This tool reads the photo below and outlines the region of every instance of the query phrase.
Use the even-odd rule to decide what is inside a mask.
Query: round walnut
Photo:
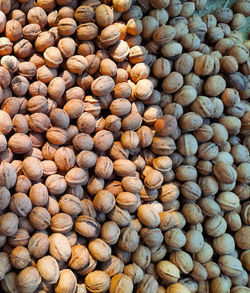
[[[85,283],[86,288],[91,292],[104,292],[108,290],[110,286],[110,278],[107,273],[106,273],[102,271],[96,270],[92,272],[91,272],[86,276]]]
[[[0,249],[0,292],[42,292],[144,293],[247,292],[250,242],[249,219],[250,164],[249,159],[250,137],[249,75],[250,71],[249,53],[250,41],[245,39],[246,26],[250,12],[249,0],[236,0],[230,7],[226,5],[211,12],[208,0],[72,0],[0,0]]]

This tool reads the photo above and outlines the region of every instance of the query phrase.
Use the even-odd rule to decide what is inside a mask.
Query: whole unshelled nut
[[[53,233],[49,238],[49,249],[50,253],[56,260],[61,261],[68,261],[71,255],[71,247],[67,237],[60,233]]]
[[[77,282],[75,274],[70,270],[69,269],[65,269],[60,271],[60,277],[58,282],[55,288],[55,292],[57,293],[64,292],[75,292],[77,286]]]
[[[12,197],[10,203],[10,210],[19,216],[27,216],[30,212],[32,208],[32,204],[30,200],[26,194],[22,193],[14,193]]]
[[[0,56],[3,56],[7,54],[10,54],[12,50],[13,44],[9,39],[5,37],[1,37],[0,40]]]
[[[109,260],[111,256],[111,250],[110,246],[101,239],[99,238],[96,239],[90,242],[89,243],[88,247],[89,251],[93,257],[95,259],[98,261],[104,262]]]
[[[4,186],[9,189],[13,187],[15,185],[17,178],[17,174],[15,169],[10,163],[6,162],[3,161],[0,166],[0,186]]]
[[[49,239],[47,233],[43,232],[36,232],[38,233],[34,233],[30,239],[28,245],[28,249],[31,255],[36,258],[40,258],[44,256],[48,250],[49,246]]]
[[[87,289],[91,291],[104,292],[108,290],[110,286],[110,278],[107,273],[103,272],[104,271],[95,270],[87,275],[85,279],[85,284]]]
[[[43,173],[42,166],[40,160],[34,157],[29,157],[25,158],[22,165],[23,171],[29,179],[33,180],[37,180],[41,178]]]
[[[154,125],[154,127],[157,133],[161,135],[161,136],[165,136],[170,135],[174,132],[177,126],[177,122],[175,117],[171,115],[167,114],[161,117],[162,118],[157,119]]]
[[[57,262],[56,259],[51,256],[44,256],[44,257],[39,259],[37,263],[37,268],[39,272],[43,279],[47,281],[50,284],[54,284],[58,281],[60,274],[59,267]]]
[[[118,240],[120,234],[120,230],[118,226],[115,222],[111,221],[108,221],[104,223],[101,230],[101,237],[104,241],[110,245],[111,245],[115,244]]]
[[[156,269],[159,276],[165,280],[172,282],[177,282],[180,277],[180,272],[177,266],[172,263],[168,261],[160,261],[157,265]]]
[[[17,232],[18,228],[18,220],[17,215],[11,212],[9,212],[0,216],[0,228],[1,234],[7,236],[11,236],[15,234]]]
[[[91,89],[92,93],[98,96],[105,96],[105,95],[110,93],[113,90],[115,85],[114,81],[111,77],[107,76],[102,76],[98,78],[91,84]]]
[[[171,262],[177,266],[180,270],[182,273],[187,274],[192,271],[193,267],[193,261],[189,254],[184,251],[180,250],[180,251],[173,252],[170,254],[170,258]]]
[[[73,216],[78,215],[81,211],[82,210],[81,203],[79,198],[71,194],[65,194],[60,198],[59,203],[60,207],[62,210],[64,212],[68,214]]]
[[[41,281],[41,277],[38,271],[35,267],[31,266],[29,266],[25,268],[18,274],[17,279],[18,289],[19,287],[20,292],[34,292],[37,288],[39,285]]]
[[[187,240],[185,246],[185,250],[191,253],[196,253],[200,252],[204,244],[204,239],[201,232],[197,230],[189,230],[186,234],[186,238]]]
[[[99,235],[100,231],[100,224],[94,219],[89,216],[82,215],[78,217],[77,217],[74,224],[76,231],[85,237],[90,238],[92,238]]]
[[[215,164],[213,169],[216,177],[220,182],[228,184],[233,183],[236,179],[237,178],[237,174],[233,167],[228,164],[222,162],[218,162],[220,163]]]
[[[154,207],[148,204],[141,205],[138,209],[138,217],[141,222],[148,227],[152,227],[153,228],[158,226],[160,222],[160,218],[158,213],[154,208]]]
[[[0,132],[4,134],[5,135],[9,133],[12,129],[12,123],[11,118],[7,112],[2,110],[0,110]]]
[[[58,22],[57,27],[59,34],[63,36],[68,36],[72,35],[76,32],[77,28],[77,26],[76,21],[72,18],[67,17],[62,19]]]
[[[132,293],[133,291],[133,283],[130,277],[124,274],[120,273],[116,275],[111,279],[110,290],[111,293],[125,292]]]
[[[79,244],[72,246],[72,254],[70,259],[69,260],[69,265],[72,269],[77,270],[83,269],[88,263],[89,261],[89,253],[88,249],[84,246]]]
[[[166,232],[165,231],[164,237],[165,243],[171,248],[175,249],[180,248],[184,246],[186,242],[186,237],[182,231],[181,229],[177,228],[173,228]]]
[[[27,18],[30,24],[31,23],[39,24],[41,27],[42,29],[47,23],[47,16],[45,10],[40,7],[34,7],[30,9],[28,13]]]
[[[219,258],[218,263],[222,271],[222,272],[231,277],[234,277],[240,275],[243,269],[242,266],[241,262],[236,258],[232,256],[228,255],[224,255]]]
[[[127,228],[123,228],[121,231],[120,238],[118,242],[118,245],[122,250],[130,252],[134,252],[138,246],[139,242],[139,238],[138,234],[135,229],[129,227]]]
[[[5,29],[5,33],[7,37],[10,41],[15,42],[21,39],[23,35],[22,32],[22,27],[19,21],[12,19],[8,21],[7,21]]]
[[[63,234],[68,232],[71,231],[71,230],[73,226],[73,221],[70,215],[69,215],[65,213],[59,213],[55,215],[51,218],[51,220],[50,227],[53,232],[62,233],[64,233]]]
[[[44,57],[46,65],[51,68],[56,68],[61,64],[63,60],[60,50],[57,48],[52,46],[52,47],[47,48],[44,52]]]
[[[32,146],[32,142],[31,140],[26,134],[22,133],[17,133],[13,135],[9,138],[8,144],[11,150],[15,153],[21,154],[26,153],[31,150]]]
[[[78,22],[83,23],[89,22],[93,19],[94,15],[94,10],[91,6],[87,6],[83,5],[77,8],[74,15],[75,18]]]
[[[79,40],[84,41],[92,40],[97,36],[98,32],[98,28],[94,23],[90,22],[86,23],[84,23],[80,24],[77,28],[77,36]]]
[[[106,28],[102,30],[100,37],[100,41],[106,46],[110,46],[116,43],[120,38],[120,31],[118,27],[114,25],[110,25],[106,27]]]
[[[98,26],[103,27],[105,27],[112,24],[114,20],[114,17],[112,9],[107,5],[103,4],[101,4],[95,9],[95,13],[96,19]]]

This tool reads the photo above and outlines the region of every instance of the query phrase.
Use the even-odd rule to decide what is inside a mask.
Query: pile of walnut
[[[229,293],[249,293],[248,273],[250,269],[250,162],[249,158],[250,138],[250,82],[249,41],[244,41],[241,33],[237,31],[246,24],[246,17],[250,15],[250,0],[239,0],[230,8],[223,8],[200,17],[193,12],[206,8],[207,0],[180,1],[176,0],[85,0],[81,3],[76,0],[0,0],[0,251],[0,291],[14,293],[52,292],[61,293],[107,292],[114,293]]]

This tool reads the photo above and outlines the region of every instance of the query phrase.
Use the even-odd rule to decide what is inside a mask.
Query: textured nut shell
[[[86,288],[92,292],[105,292],[109,289],[110,285],[110,278],[107,273],[97,270],[95,271],[90,273],[86,276],[85,281]]]
[[[20,292],[25,293],[31,293],[35,291],[39,285],[41,281],[41,277],[38,271],[35,267],[31,266],[30,266],[28,267],[27,267],[20,272],[17,277],[17,282]]]
[[[117,292],[126,293],[132,293],[133,291],[133,284],[132,280],[126,275],[121,273],[114,276],[111,281],[110,288],[110,292],[113,293],[119,293]]]
[[[156,268],[157,272],[159,275],[159,276],[165,280],[172,281],[177,281],[180,277],[180,272],[176,265],[168,261],[161,261],[157,264]]]
[[[71,254],[71,247],[67,237],[62,234],[58,233],[53,233],[49,238],[49,242],[50,244],[49,249],[50,253],[53,257],[59,261],[65,261],[65,262],[70,258]]]
[[[75,292],[75,291],[77,287],[77,280],[75,275],[72,271],[68,269],[65,269],[60,271],[60,277],[56,287],[55,286],[55,291],[56,293],[65,292]]]
[[[55,284],[58,280],[60,275],[59,267],[57,262],[53,257],[49,256],[46,256],[38,260],[37,264],[37,268],[42,278],[51,284]]]

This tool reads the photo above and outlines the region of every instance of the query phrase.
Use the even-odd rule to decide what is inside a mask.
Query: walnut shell
[[[37,263],[37,268],[39,272],[43,279],[47,281],[49,284],[53,284],[57,283],[58,280],[60,275],[59,266],[56,260],[56,259],[51,256],[44,256],[44,257],[39,259]]]
[[[103,292],[107,291],[110,287],[110,278],[106,272],[95,270],[87,275],[85,279],[85,285],[87,289],[93,292]]]

